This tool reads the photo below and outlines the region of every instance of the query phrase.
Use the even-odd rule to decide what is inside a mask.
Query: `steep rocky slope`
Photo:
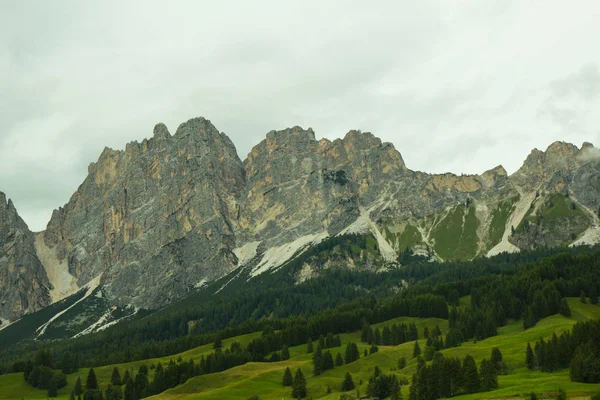
[[[36,311],[50,304],[51,300],[49,292],[52,288],[45,271],[36,254],[35,247],[35,235],[30,231],[25,223],[19,216],[11,200],[7,200],[5,194],[0,191],[0,322],[0,329],[10,321],[13,321],[25,313]]]
[[[36,238],[28,233],[32,270],[39,270],[52,298],[45,303],[62,298],[98,277],[103,291],[113,305],[158,308],[202,285],[244,266],[253,275],[272,270],[328,237],[348,233],[368,234],[376,240],[375,249],[388,267],[399,265],[399,255],[408,252],[442,260],[464,259],[536,247],[599,242],[597,213],[600,206],[600,153],[589,143],[580,148],[557,141],[544,152],[535,149],[518,172],[509,177],[501,165],[480,175],[428,174],[408,169],[397,149],[368,133],[349,131],[342,140],[316,140],[314,132],[297,127],[268,133],[242,163],[231,141],[203,117],[184,122],[172,136],[163,124],[156,125],[152,139],[129,143],[124,151],[105,149],[96,163],[90,165],[89,174],[68,203],[54,212],[47,228]],[[309,264],[303,276],[312,276]],[[9,317],[27,311],[27,306]],[[51,281],[45,278],[43,265]],[[0,295],[7,296],[3,286]]]

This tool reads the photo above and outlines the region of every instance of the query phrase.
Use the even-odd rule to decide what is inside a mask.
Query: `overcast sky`
[[[221,2],[195,1],[44,1],[2,1],[0,9],[0,191],[7,192],[32,230],[44,230],[53,209],[65,204],[86,176],[89,163],[96,160],[105,146],[123,150],[127,142],[151,136],[154,124],[163,121],[173,134],[180,123],[197,116],[205,116],[234,141],[241,159],[270,131],[297,125],[314,128],[317,137],[339,138],[352,128],[371,132],[396,146],[410,168],[430,172],[480,173],[501,163],[512,174],[534,147],[544,150],[554,140],[600,143],[600,3],[596,1],[376,1],[372,2],[284,1]]]

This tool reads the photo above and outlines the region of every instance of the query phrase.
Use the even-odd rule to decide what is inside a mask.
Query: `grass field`
[[[411,378],[416,368],[416,360],[412,358],[414,341],[397,346],[380,346],[378,353],[365,357],[361,355],[369,346],[359,343],[361,358],[357,362],[330,370],[318,377],[312,377],[311,355],[306,353],[306,345],[290,348],[291,360],[275,363],[250,363],[219,373],[192,378],[183,384],[151,399],[234,399],[245,400],[257,393],[263,400],[276,399],[291,399],[291,389],[282,386],[281,381],[285,368],[301,368],[307,378],[307,386],[310,396],[315,399],[337,400],[340,395],[339,386],[346,372],[350,372],[361,394],[365,394],[368,379],[376,365],[385,373],[393,372],[402,377]],[[509,375],[499,376],[499,390],[457,397],[459,399],[512,398],[534,391],[538,393],[553,393],[560,387],[567,391],[570,397],[585,397],[600,391],[600,386],[570,382],[567,370],[551,373],[532,372],[525,367],[525,350],[527,343],[569,330],[575,322],[593,318],[600,318],[600,307],[589,304],[581,304],[578,299],[569,299],[573,317],[567,318],[557,315],[542,320],[533,328],[523,332],[521,321],[514,321],[499,329],[498,336],[476,343],[468,342],[457,348],[443,350],[444,356],[461,357],[470,354],[479,362],[484,358],[489,358],[492,347],[498,347],[502,351]],[[0,375],[0,399],[46,399],[46,392],[33,389],[24,382],[21,374]],[[205,345],[174,356],[119,365],[122,375],[125,370],[160,361],[165,363],[180,356],[185,360],[192,358],[196,361],[201,355],[212,352],[212,345]],[[399,318],[373,326],[381,328],[387,324],[416,322],[421,336],[424,327],[431,329],[438,324],[443,331],[447,329],[447,321],[439,319]],[[84,369],[68,376],[69,385],[59,392],[59,399],[67,399],[78,375],[84,380],[88,369]],[[360,332],[340,335],[344,346],[330,350],[335,358],[337,352],[343,352],[345,344],[360,341]],[[113,366],[95,368],[101,387],[106,388]],[[234,341],[246,344],[259,333],[223,340],[224,348]],[[397,362],[403,355],[408,361],[406,368],[397,371]],[[469,298],[462,298],[460,306],[469,304]],[[408,387],[403,387],[404,398],[408,399]],[[332,388],[332,394],[327,394],[328,386]]]

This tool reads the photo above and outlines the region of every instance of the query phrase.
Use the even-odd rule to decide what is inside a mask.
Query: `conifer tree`
[[[345,363],[348,364],[352,362],[357,361],[360,357],[359,351],[357,346],[356,343],[349,343],[346,345],[345,356]]]
[[[86,391],[99,389],[98,388],[98,384],[96,376],[94,371],[93,368],[90,368],[87,378],[86,383]]]
[[[311,338],[309,338],[307,344],[307,353],[309,354],[313,353],[314,349],[313,348],[313,342]]]
[[[370,325],[365,321],[362,328],[361,335],[361,342],[366,343],[368,342],[371,329]]]
[[[341,353],[338,352],[336,356],[335,363],[336,366],[342,366],[344,365],[344,361],[342,357]]]
[[[584,304],[586,304],[587,303],[586,298],[585,292],[582,290],[580,293],[580,302]]]
[[[47,393],[48,397],[53,398],[57,397],[58,393],[57,392],[58,390],[56,382],[54,379],[51,379],[49,385],[49,387]]]
[[[281,352],[281,360],[288,360],[290,357],[289,349],[287,345],[283,345]]]
[[[222,340],[220,335],[217,335],[217,336],[213,345],[213,348],[216,349],[221,349],[222,347]]]
[[[69,398],[69,400],[75,400],[75,395],[73,391],[71,391]]]
[[[415,343],[413,353],[413,358],[417,357],[421,354],[421,350],[418,341],[415,341]]]
[[[374,344],[372,344],[370,350],[369,349],[369,354],[374,354],[378,352],[378,346],[377,346]]]
[[[79,396],[80,395],[84,392],[83,391],[81,380],[80,377],[78,377],[73,390],[75,395]]]
[[[405,368],[407,363],[406,360],[407,359],[403,356],[399,359],[398,364],[398,369],[400,369],[400,370]]]
[[[307,393],[306,386],[306,380],[300,368],[298,368],[295,374],[294,381],[292,387],[292,397],[298,399],[306,397]]]
[[[341,386],[341,391],[344,392],[352,390],[355,388],[355,385],[352,378],[351,374],[348,372],[347,372]]]
[[[318,344],[316,350],[313,354],[313,373],[316,377],[317,376],[323,373],[322,364],[323,366],[323,355],[320,344],[319,346]]]
[[[283,378],[283,382],[282,380],[283,386],[292,386],[293,382],[293,379],[291,371],[288,366],[284,373]]]
[[[489,391],[498,387],[497,373],[497,369],[496,364],[489,360],[485,359],[481,363],[480,369],[481,381],[481,385],[485,391]]]
[[[589,300],[591,304],[597,305],[598,303],[598,296],[595,286],[591,286],[590,291]]]
[[[527,344],[526,357],[526,364],[528,368],[528,369],[533,370],[535,367],[535,359],[533,351],[529,343]]]
[[[333,357],[330,351],[328,350],[323,353],[322,362],[322,370],[323,372],[334,368],[335,364],[334,363]]]
[[[121,386],[122,384],[120,373],[117,367],[114,367],[111,378],[111,384],[114,386]]]
[[[380,345],[381,343],[381,332],[379,328],[377,328],[374,332],[374,344],[376,345]]]
[[[571,315],[571,310],[566,299],[564,298],[562,298],[559,309],[560,314],[566,317],[570,317]]]
[[[467,393],[475,393],[480,390],[481,382],[479,374],[476,363],[472,356],[466,355],[463,361],[462,369],[463,387]]]
[[[504,371],[503,355],[497,347],[493,347],[492,349],[491,356],[491,362],[494,367],[495,367],[498,374]]]
[[[322,350],[327,348],[325,343],[325,339],[323,335],[320,335],[318,341],[318,343]]]

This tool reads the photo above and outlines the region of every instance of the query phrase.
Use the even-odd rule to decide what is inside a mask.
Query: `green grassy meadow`
[[[291,359],[275,363],[250,363],[219,373],[196,377],[151,399],[234,399],[245,400],[254,395],[259,395],[264,400],[291,399],[291,388],[281,386],[281,380],[286,366],[292,369],[301,368],[306,376],[309,395],[315,399],[337,400],[340,395],[339,387],[346,372],[350,372],[361,395],[365,394],[368,380],[375,366],[379,366],[384,373],[394,372],[400,377],[411,378],[416,369],[416,360],[412,358],[414,341],[397,346],[379,346],[379,352],[364,358],[363,352],[371,346],[359,344],[361,358],[356,362],[330,370],[317,377],[312,376],[311,354],[306,354],[306,344],[290,348]],[[569,397],[585,397],[600,391],[600,384],[594,385],[570,382],[567,370],[550,373],[530,371],[525,367],[525,349],[528,343],[568,330],[578,321],[600,318],[600,306],[579,303],[579,299],[571,298],[569,304],[572,310],[571,318],[555,315],[542,320],[533,328],[523,331],[521,321],[513,321],[499,329],[497,336],[476,343],[468,341],[459,347],[441,351],[445,356],[462,358],[469,353],[479,362],[484,358],[489,358],[492,347],[498,347],[504,356],[508,374],[499,377],[499,388],[492,392],[485,392],[457,397],[457,399],[515,398],[534,391],[539,394],[551,394],[560,387],[568,392]],[[21,374],[0,375],[0,399],[46,399],[46,391],[33,389],[25,383]],[[136,369],[143,364],[168,363],[169,359],[198,360],[203,355],[214,351],[209,344],[173,356],[118,365],[122,376],[126,369]],[[415,322],[421,335],[425,326],[431,329],[438,325],[444,332],[447,328],[447,321],[439,319],[421,319],[404,317],[373,325],[380,328],[386,325]],[[78,372],[68,376],[68,386],[60,390],[58,399],[66,399],[79,375],[84,383],[88,370],[82,369]],[[360,332],[340,335],[343,346],[331,350],[334,359],[339,351],[343,353],[346,344],[350,342],[360,343]],[[106,388],[114,365],[95,368],[101,388]],[[234,341],[246,344],[261,333],[256,333],[223,340],[223,346],[227,347]],[[408,364],[403,370],[397,370],[398,359],[403,356],[407,358]],[[404,398],[408,399],[408,386],[402,388]],[[469,298],[462,298],[461,306],[469,304]],[[423,349],[425,343],[422,339],[420,343]],[[333,391],[327,395],[328,386]]]

